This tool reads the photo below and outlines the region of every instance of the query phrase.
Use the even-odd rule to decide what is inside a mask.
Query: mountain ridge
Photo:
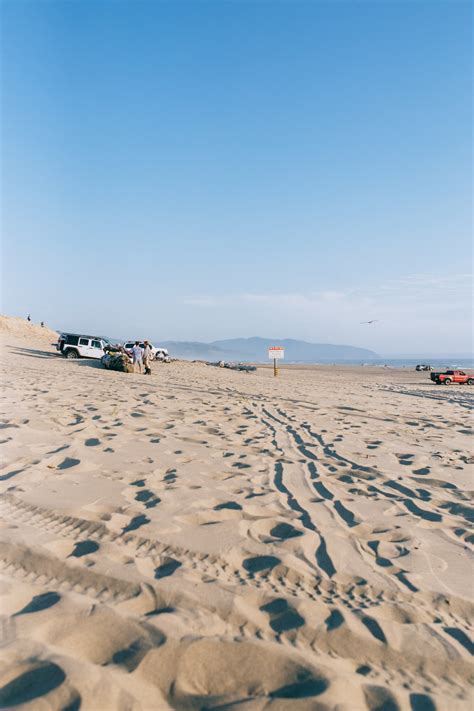
[[[189,341],[160,341],[160,345],[167,348],[172,356],[196,360],[234,360],[252,362],[268,362],[268,356],[267,350],[271,346],[282,346],[285,350],[285,361],[310,362],[341,360],[373,360],[379,357],[377,353],[369,349],[343,344],[313,343],[296,339],[273,339],[253,336],[248,338],[222,339],[209,342]]]

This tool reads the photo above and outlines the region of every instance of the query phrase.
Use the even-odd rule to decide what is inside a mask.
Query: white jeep
[[[89,358],[100,359],[105,353],[104,348],[111,343],[106,339],[102,337],[83,335],[68,333],[61,333],[56,346],[57,350],[68,359],[74,359],[82,357]]]

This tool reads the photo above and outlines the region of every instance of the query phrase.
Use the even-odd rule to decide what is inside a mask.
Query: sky
[[[1,0],[2,23],[1,140],[2,274],[1,311],[9,315],[27,316],[59,329],[134,338],[210,341],[223,338],[257,336],[347,344],[374,349],[380,354],[472,352],[472,87],[472,4],[459,0],[326,0],[169,0]]]

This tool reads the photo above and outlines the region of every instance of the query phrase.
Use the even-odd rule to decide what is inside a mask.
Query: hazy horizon
[[[90,331],[92,330],[58,327],[53,324],[44,324],[59,333],[63,332],[80,333],[102,336],[108,338],[113,342],[118,342],[122,343],[126,341],[146,338],[156,345],[172,343],[194,343],[204,345],[212,345],[217,343],[235,340],[252,340],[257,339],[273,341],[277,346],[279,342],[293,340],[318,345],[349,346],[364,349],[373,350],[363,344],[358,344],[346,342],[337,342],[310,341],[303,339],[298,339],[288,336],[258,336],[254,335],[237,337],[217,338],[211,340],[197,339],[190,339],[156,338],[148,330],[144,333],[115,334],[102,330]],[[474,351],[425,351],[421,350],[412,352],[375,352],[380,359],[384,358],[409,360],[419,358],[449,358],[472,359],[474,355]],[[0,314],[4,316],[22,318],[23,314]]]
[[[3,0],[2,11],[2,311],[74,331],[144,335],[161,340],[208,341],[268,332],[316,343],[348,344],[382,353],[472,353],[472,284],[471,3],[379,2],[179,2],[43,2]]]

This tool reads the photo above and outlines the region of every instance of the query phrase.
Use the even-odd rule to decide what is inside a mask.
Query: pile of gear
[[[105,368],[117,371],[130,373],[133,372],[133,365],[130,358],[123,348],[118,346],[107,346],[105,355],[101,359],[101,363]]]
[[[249,373],[249,372],[253,372],[257,370],[256,366],[248,365],[241,362],[239,363],[220,361],[216,362],[218,363],[212,362],[208,362],[207,365],[211,365],[216,366],[221,368],[225,368]]]

